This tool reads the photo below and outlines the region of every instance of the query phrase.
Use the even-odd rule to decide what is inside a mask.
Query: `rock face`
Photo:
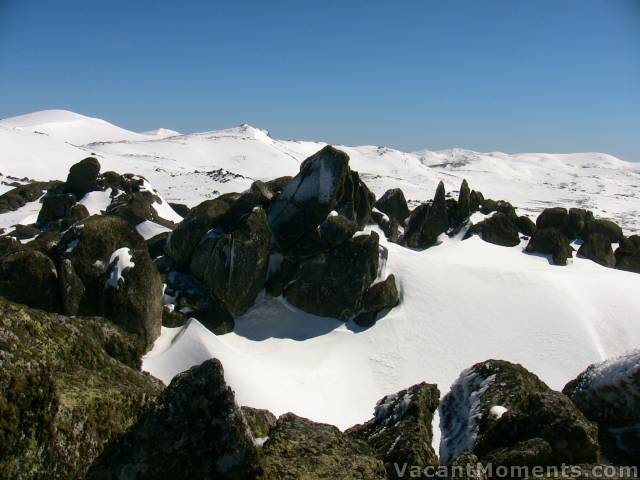
[[[591,365],[574,380],[565,386],[563,392],[570,397],[577,407],[588,419],[597,423],[599,427],[599,436],[605,458],[619,464],[640,466],[640,350],[636,350],[622,356],[608,360],[602,363]]]
[[[622,239],[619,246],[615,252],[616,268],[627,271],[638,273],[640,273],[640,236],[634,235],[627,238]]]
[[[606,267],[613,267],[615,264],[615,259],[610,240],[606,235],[599,233],[589,233],[584,240],[584,242],[578,250],[577,254],[581,256],[589,259],[597,263]]]
[[[285,187],[269,207],[268,219],[276,244],[284,253],[295,254],[298,246],[314,241],[317,228],[333,210],[356,223],[362,229],[369,220],[374,197],[357,175],[348,168],[349,157],[343,152],[327,146],[301,163],[300,171]],[[303,247],[301,254],[306,254]]]
[[[25,249],[4,255],[0,260],[0,294],[13,301],[52,312],[60,311],[60,302],[57,273],[54,263],[43,253],[30,249]]]
[[[80,200],[83,196],[91,191],[98,190],[98,178],[101,166],[97,159],[92,157],[88,157],[72,166],[69,171],[65,185],[65,192],[74,194]]]
[[[343,433],[334,426],[316,423],[289,413],[280,417],[274,427],[270,430],[268,438],[261,451],[265,473],[260,478],[265,480],[278,479],[310,479],[371,480],[387,478],[382,461],[376,457],[375,451],[364,442]]]
[[[156,403],[146,410],[128,432],[107,448],[94,464],[88,474],[87,479],[120,479],[124,478],[157,479],[185,478],[252,479],[259,475],[261,470],[252,437],[232,391],[225,383],[222,366],[218,360],[212,359],[176,376],[161,395]]]
[[[502,246],[510,247],[518,245],[520,241],[518,230],[512,220],[505,213],[496,212],[492,216],[485,219],[481,225],[481,236],[484,241]]]
[[[438,186],[432,203],[418,206],[411,214],[408,221],[404,236],[404,242],[408,247],[415,248],[427,248],[436,244],[438,236],[446,231],[449,226],[449,220],[445,195],[445,188],[443,182],[440,182]]]
[[[285,297],[290,303],[307,312],[313,314],[347,320],[360,311],[362,307],[364,294],[377,276],[379,253],[379,236],[373,231],[370,235],[360,235],[348,240],[329,252],[323,253],[300,263],[293,275],[293,279],[287,286],[284,292]]]
[[[551,228],[538,228],[530,240],[525,250],[526,252],[535,253],[539,253],[551,255],[555,264],[563,266],[567,264],[567,260],[572,257],[573,250],[570,245],[567,237],[557,228],[549,227]]]
[[[163,390],[160,382],[139,371],[141,352],[135,339],[112,324],[96,318],[70,318],[20,306],[0,298],[0,357],[2,361],[0,374],[0,478],[83,478],[88,467],[106,445],[126,430],[135,420],[144,407]]]
[[[410,213],[405,197],[401,189],[395,188],[386,191],[376,202],[374,206],[380,211],[387,215],[391,219],[395,220],[398,224],[402,224],[409,215]]]
[[[404,464],[409,470],[412,466],[425,467],[438,465],[438,459],[432,447],[433,434],[432,429],[433,415],[438,406],[440,398],[440,393],[436,386],[431,384],[421,383],[395,394],[386,396],[377,403],[374,412],[374,418],[368,422],[351,428],[346,433],[369,444],[376,452],[379,458],[384,462],[389,478],[399,478],[397,471],[403,471]]]
[[[491,360],[475,365],[462,373],[440,405],[442,440],[440,451],[442,461],[446,462],[467,450],[482,459],[503,459],[507,462],[519,458],[538,465],[599,462],[599,447],[597,439],[597,427],[586,419],[565,395],[551,390],[534,375],[519,365],[497,360]],[[551,452],[538,441],[533,439],[541,439],[550,445]]]

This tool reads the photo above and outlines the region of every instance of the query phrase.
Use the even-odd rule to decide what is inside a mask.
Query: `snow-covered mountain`
[[[499,247],[474,237],[462,242],[459,235],[425,251],[416,251],[388,242],[380,232],[380,242],[390,253],[381,275],[395,274],[402,302],[370,329],[301,312],[280,298],[261,296],[251,310],[237,319],[235,331],[218,337],[194,320],[183,328],[165,329],[146,359],[143,367],[167,383],[178,372],[213,356],[223,361],[226,378],[242,404],[268,409],[278,414],[288,411],[345,428],[369,418],[377,399],[421,381],[437,383],[444,394],[462,370],[480,361],[495,357],[522,363],[554,388],[560,388],[590,364],[640,345],[639,302],[640,275],[607,268],[583,258],[575,258],[568,267],[552,266],[545,256],[523,254],[525,243],[514,247]],[[144,175],[166,200],[193,205],[224,192],[243,191],[255,180],[297,174],[300,162],[324,146],[323,142],[275,140],[267,132],[245,125],[218,131],[190,134],[129,132],[104,121],[62,111],[46,111],[0,121],[0,181],[10,182],[12,178],[65,179],[70,166],[90,154],[99,159],[103,169]],[[639,166],[604,154],[529,154],[481,153],[464,150],[405,152],[377,146],[336,146],[350,155],[350,165],[378,197],[389,188],[400,187],[413,205],[432,198],[438,181],[443,181],[448,191],[457,191],[463,178],[487,197],[511,201],[521,213],[534,217],[547,206],[580,206],[617,221],[628,234],[640,232]],[[37,201],[0,218],[0,227],[34,218]]]

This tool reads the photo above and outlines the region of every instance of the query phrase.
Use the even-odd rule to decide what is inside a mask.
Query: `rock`
[[[566,236],[561,231],[556,228],[538,228],[531,238],[525,250],[530,253],[539,253],[552,255],[553,260],[556,265],[566,265],[569,258],[572,258],[572,249]]]
[[[30,249],[26,249],[7,254],[0,259],[0,294],[9,300],[52,312],[60,311],[60,300],[58,290],[57,272],[54,263],[43,253]]]
[[[269,207],[268,220],[276,243],[285,254],[295,255],[298,245],[304,246],[309,240],[313,241],[317,228],[333,210],[358,224],[359,228],[363,228],[369,220],[374,196],[360,180],[358,174],[350,170],[348,165],[349,157],[343,152],[327,146],[301,163],[300,172],[285,187]]]
[[[326,250],[336,247],[353,236],[359,228],[356,222],[338,214],[339,215],[329,215],[325,221],[319,226],[319,234],[320,240],[324,245]]]
[[[404,236],[404,240],[407,246],[414,248],[427,248],[436,244],[438,236],[445,232],[449,226],[444,184],[440,182],[437,188],[432,204],[417,207],[412,213],[408,221]]]
[[[527,467],[532,468],[538,466],[543,466],[553,463],[552,447],[547,441],[540,438],[532,438],[515,444],[511,447],[505,448],[500,448],[489,453],[483,460],[490,464],[509,467]]]
[[[274,414],[267,410],[242,406],[241,409],[243,415],[248,424],[252,434],[255,439],[264,438],[268,437],[270,430],[276,425],[277,419]]]
[[[65,193],[71,193],[75,195],[77,199],[81,199],[87,193],[91,191],[98,190],[98,177],[101,166],[97,159],[93,157],[88,157],[75,164],[70,168],[65,185]]]
[[[520,239],[518,231],[515,225],[509,217],[503,213],[497,212],[487,218],[482,222],[481,233],[481,237],[484,241],[498,245],[509,247],[515,246],[520,243]]]
[[[479,459],[473,454],[467,452],[459,455],[448,463],[449,474],[446,478],[450,480],[487,480],[487,476],[485,472],[477,467],[481,466]]]
[[[597,440],[597,427],[586,419],[576,408],[568,397],[552,390],[534,375],[519,365],[497,360],[490,360],[475,365],[461,374],[441,403],[440,411],[442,438],[440,453],[442,461],[446,462],[465,451],[475,454],[483,461],[489,458],[513,459],[518,457],[538,465],[565,463],[569,464],[599,462],[599,448]],[[551,455],[546,448],[531,448],[540,442],[529,442],[533,439],[542,439],[551,446]]]
[[[581,237],[587,224],[594,220],[593,213],[584,209],[576,208],[570,208],[567,223],[564,228],[565,235],[570,239]]]
[[[62,220],[60,227],[60,231],[64,231],[71,227],[72,225],[85,219],[90,216],[89,212],[85,206],[76,202],[69,210],[66,216]]]
[[[190,209],[187,205],[179,203],[169,202],[169,206],[179,215],[183,218],[185,218],[188,214],[190,210]]]
[[[21,225],[19,224],[15,226],[13,231],[7,234],[8,235],[20,240],[25,240],[33,238],[40,234],[40,230],[32,225]]]
[[[223,219],[231,207],[234,198],[228,195],[224,195],[215,199],[206,201],[191,209],[188,215],[178,224],[169,237],[165,249],[166,253],[173,259],[179,268],[187,270],[189,266],[192,254],[205,234],[217,225],[221,224]]]
[[[150,406],[127,432],[105,450],[91,467],[86,479],[163,478],[212,478],[224,480],[254,479],[260,472],[258,457],[246,422],[235,400],[233,392],[225,383],[222,366],[217,359],[211,359],[176,376],[160,396],[156,404]]]
[[[232,315],[237,316],[247,311],[253,304],[259,291],[263,288],[266,277],[268,258],[272,238],[267,222],[267,218],[263,209],[255,208],[248,217],[244,218],[238,228],[217,238],[206,264],[204,279],[211,293],[225,304]]]
[[[85,293],[85,288],[80,278],[75,271],[71,260],[67,259],[63,259],[60,263],[58,271],[59,275],[59,287],[61,300],[62,312],[66,315],[77,315],[81,301]]]
[[[518,216],[516,212],[516,208],[510,203],[505,201],[500,200],[497,203],[496,211],[505,215],[512,223],[516,224],[518,220]]]
[[[0,298],[0,350],[2,361],[0,375],[0,478],[83,478],[88,467],[107,444],[123,433],[136,419],[144,407],[158,395],[163,387],[159,381],[140,371],[140,351],[134,338],[110,323],[98,318],[71,318],[21,306]]]
[[[207,303],[206,308],[197,309],[191,315],[199,321],[205,327],[217,335],[222,335],[233,331],[235,325],[235,321],[226,304],[212,294],[210,294]]]
[[[458,198],[457,207],[457,219],[458,223],[463,221],[470,217],[471,213],[473,213],[471,209],[471,192],[466,179],[463,179],[460,189]]]
[[[401,189],[397,188],[386,190],[386,192],[375,203],[375,208],[387,215],[391,219],[395,220],[398,224],[402,224],[409,215],[410,213],[405,197]]]
[[[27,184],[18,186],[0,195],[0,214],[14,211],[23,206],[27,203],[35,201],[39,199],[43,195],[44,191],[55,186],[56,182],[32,182]]]
[[[365,327],[370,327],[375,323],[378,314],[386,309],[390,309],[398,305],[400,301],[394,275],[393,274],[388,276],[386,280],[377,283],[371,286],[365,293],[363,299],[363,311],[354,320],[356,324]]]
[[[615,259],[611,245],[610,239],[605,235],[597,233],[590,233],[585,236],[584,242],[578,250],[577,254],[581,256],[589,259],[603,266],[612,268],[615,264]]]
[[[60,233],[55,231],[50,231],[41,233],[34,239],[25,244],[30,248],[41,252],[48,256],[56,264],[58,263],[57,250],[57,246],[61,239]]]
[[[611,243],[620,243],[624,237],[622,229],[613,221],[606,219],[596,219],[588,222],[584,230],[584,235],[599,233],[608,237]]]
[[[20,241],[13,237],[9,236],[0,236],[0,260],[4,256],[8,254],[24,250],[24,246]]]
[[[483,199],[480,204],[480,212],[486,215],[487,215],[493,212],[497,211],[498,204],[495,200],[489,199]]]
[[[420,383],[398,393],[386,396],[377,403],[374,412],[374,418],[366,423],[353,427],[346,431],[348,435],[368,443],[375,451],[377,455],[384,463],[387,473],[391,479],[402,478],[396,473],[406,465],[410,467],[417,466],[423,469],[428,466],[438,466],[438,459],[432,446],[433,438],[432,426],[434,413],[439,405],[440,393],[436,385]]]
[[[334,426],[317,423],[288,413],[281,416],[274,427],[270,430],[269,438],[264,444],[261,451],[264,468],[262,479],[302,479],[371,480],[387,478],[382,461],[377,458],[373,449],[363,442],[341,432]]]
[[[634,235],[627,238],[623,238],[615,252],[615,257],[616,263],[615,268],[636,273],[640,273],[640,235]]]
[[[478,191],[472,190],[469,197],[469,204],[471,213],[474,213],[480,210],[481,205],[484,201],[484,197],[482,193]]]
[[[530,237],[534,235],[536,230],[536,225],[529,217],[525,216],[518,216],[516,222],[516,226],[520,232],[526,236]]]
[[[377,275],[379,254],[379,236],[373,231],[370,235],[361,235],[353,237],[329,252],[324,253],[300,263],[292,281],[285,287],[284,296],[290,303],[306,312],[321,316],[330,317],[347,320],[360,311],[363,304],[363,296]]]
[[[162,218],[157,212],[153,205],[161,199],[149,191],[139,191],[141,192],[123,193],[113,198],[105,213],[109,215],[117,216],[125,220],[133,226],[145,221],[151,221],[169,228],[173,227],[173,222]]]
[[[616,464],[640,466],[640,350],[635,350],[616,358],[610,359],[598,364],[591,365],[575,379],[570,382],[564,387],[563,392],[568,395],[577,407],[588,419],[597,423],[599,427],[599,436],[605,457]]]
[[[68,193],[66,194],[47,194],[43,199],[42,206],[37,219],[37,225],[45,226],[50,222],[61,219],[69,213],[71,208],[76,202],[75,195]]]
[[[171,232],[162,232],[147,240],[146,239],[146,243],[151,259],[154,259],[164,255],[165,246],[168,238]]]
[[[546,208],[541,212],[536,221],[536,225],[538,229],[543,229],[552,228],[564,231],[569,219],[567,208],[557,207],[552,208]]]
[[[259,193],[263,196],[269,201],[273,200],[273,199],[283,191],[287,184],[291,181],[292,177],[290,176],[284,176],[272,180],[264,182],[259,180],[253,182],[250,188],[250,191]]]

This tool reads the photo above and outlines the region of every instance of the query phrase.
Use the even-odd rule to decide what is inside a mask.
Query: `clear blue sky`
[[[484,151],[604,151],[628,160],[640,160],[640,0],[491,0],[283,1],[41,0],[0,0],[0,118],[42,109],[63,108],[102,118],[136,131],[165,127],[185,132],[217,129],[245,122],[266,129],[279,138],[320,139],[335,143],[387,145],[403,149],[463,147]]]

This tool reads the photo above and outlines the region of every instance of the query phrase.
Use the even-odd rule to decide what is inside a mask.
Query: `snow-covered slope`
[[[554,388],[559,388],[590,364],[640,345],[640,296],[640,275],[606,268],[578,257],[567,268],[550,265],[546,257],[523,254],[524,244],[510,249],[486,243],[475,237],[465,241],[445,239],[442,245],[420,252],[387,243],[381,233],[381,242],[390,250],[385,274],[395,273],[403,303],[370,329],[303,313],[280,299],[260,297],[254,308],[237,320],[235,332],[218,337],[193,320],[184,329],[166,329],[144,362],[144,368],[168,382],[174,374],[215,355],[223,361],[227,378],[241,403],[282,412],[289,411],[345,428],[369,418],[377,399],[421,381],[437,383],[444,394],[462,370],[489,357],[521,362]],[[65,178],[70,165],[91,154],[97,156],[104,170],[143,174],[166,200],[193,205],[224,192],[245,190],[253,180],[296,174],[301,161],[325,145],[319,142],[277,140],[262,130],[246,125],[219,131],[191,134],[152,135],[99,141],[92,122],[86,133],[52,120],[48,111],[29,115],[32,127],[15,119],[0,121],[0,174],[40,179]],[[391,187],[401,187],[410,201],[432,199],[437,182],[443,179],[448,191],[458,190],[462,177],[490,198],[510,200],[520,211],[534,216],[546,206],[583,206],[619,222],[627,234],[640,231],[639,166],[600,153],[571,155],[482,153],[461,150],[406,152],[376,146],[340,147],[351,156],[350,164],[378,196]],[[26,223],[37,214],[37,201],[0,219]],[[45,125],[56,124],[45,135],[33,132]],[[70,145],[71,134],[82,140]]]

